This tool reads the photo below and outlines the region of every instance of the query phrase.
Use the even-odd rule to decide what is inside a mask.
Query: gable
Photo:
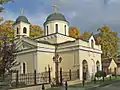
[[[113,59],[112,60],[108,68],[110,69],[111,68],[117,68],[117,65]]]
[[[20,39],[16,42],[14,43],[16,43],[16,47],[17,51],[25,50],[34,48],[38,47],[34,44],[30,43],[30,41],[28,40]]]

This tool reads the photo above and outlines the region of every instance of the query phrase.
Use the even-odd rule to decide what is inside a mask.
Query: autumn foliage
[[[37,25],[30,25],[30,37],[34,37],[32,38],[43,36],[43,31],[41,27]]]
[[[117,32],[114,32],[111,30],[110,29],[108,26],[104,26],[100,28],[98,28],[98,30],[99,32],[97,36],[96,37],[97,43],[101,45],[101,48],[103,52],[102,54],[102,58],[113,58],[117,56],[118,44],[118,40],[119,40]]]
[[[71,26],[69,29],[69,36],[75,38],[80,38],[80,33],[79,29],[75,26]]]
[[[86,31],[82,33],[80,37],[80,38],[84,40],[86,38],[90,36],[91,34],[92,33]]]

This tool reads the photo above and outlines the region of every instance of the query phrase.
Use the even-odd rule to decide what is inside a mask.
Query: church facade
[[[21,64],[14,69],[16,69],[20,71],[18,72],[22,74],[25,73],[33,73],[35,69],[37,73],[45,72],[47,70],[47,66],[51,68],[51,76],[54,77],[55,77],[55,65],[54,58],[57,53],[58,59],[60,56],[61,62],[58,68],[62,68],[63,71],[68,71],[69,69],[74,70],[79,70],[80,80],[84,79],[83,78],[83,72],[86,72],[87,76],[86,74],[87,79],[89,79],[94,75],[97,70],[101,70],[101,53],[102,55],[101,47],[100,45],[96,45],[96,42],[93,35],[92,35],[85,40],[77,39],[73,38],[69,36],[69,30],[68,32],[69,27],[69,23],[66,19],[65,16],[60,13],[55,12],[49,15],[44,23],[44,36],[36,38],[31,38],[29,37],[30,29],[30,24],[28,20],[25,16],[19,16],[14,24],[14,34],[16,38],[16,40],[15,41],[17,50],[18,50],[16,59],[18,63],[19,61],[20,63]]]

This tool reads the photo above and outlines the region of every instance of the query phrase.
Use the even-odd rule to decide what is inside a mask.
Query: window
[[[56,33],[58,33],[58,24],[55,25],[56,29]]]
[[[66,36],[66,25],[64,25],[65,34]]]
[[[26,66],[24,62],[23,65],[23,74],[27,73],[25,72],[26,70]]]
[[[100,69],[100,62],[98,61],[97,60],[96,65],[97,71],[101,70]]]
[[[19,34],[19,28],[17,26],[17,34]]]
[[[27,34],[25,33],[27,33],[27,28],[25,26],[23,29],[23,33]]]
[[[48,25],[47,27],[47,36],[48,34]]]
[[[91,40],[91,48],[94,48],[94,42],[95,41]]]

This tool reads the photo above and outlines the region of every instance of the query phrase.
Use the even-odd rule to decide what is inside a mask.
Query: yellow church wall
[[[45,25],[46,28],[45,27],[45,31],[47,27],[48,25],[49,34],[56,33],[55,23],[56,24],[58,24],[58,32],[62,34],[65,34],[64,25],[66,25],[66,33],[68,36],[68,30],[69,26],[68,28],[68,23],[63,21],[55,20],[54,21],[50,21],[49,23]],[[47,36],[47,33],[46,34]]]
[[[71,70],[75,70],[79,69],[79,55],[78,51],[68,51],[64,52],[59,52],[59,56],[62,57],[62,61],[60,65],[61,68],[62,66],[63,71],[69,71],[71,68]]]
[[[46,67],[48,71],[48,66],[50,66],[52,70],[51,74],[53,78],[55,75],[54,74],[55,70],[55,66],[53,60],[54,53],[46,52],[37,52],[37,56],[38,54],[37,59],[38,57],[37,65],[38,67],[37,68],[38,72],[45,72],[45,67]]]
[[[17,55],[16,60],[21,63],[20,65],[23,63],[27,64],[26,65],[26,73],[33,73],[34,71],[34,54],[35,56],[34,52],[30,52],[32,53],[26,53]],[[21,66],[17,69],[21,72],[19,73],[22,73],[21,69],[22,71],[22,67]],[[21,68],[20,69],[20,67],[21,67]]]

